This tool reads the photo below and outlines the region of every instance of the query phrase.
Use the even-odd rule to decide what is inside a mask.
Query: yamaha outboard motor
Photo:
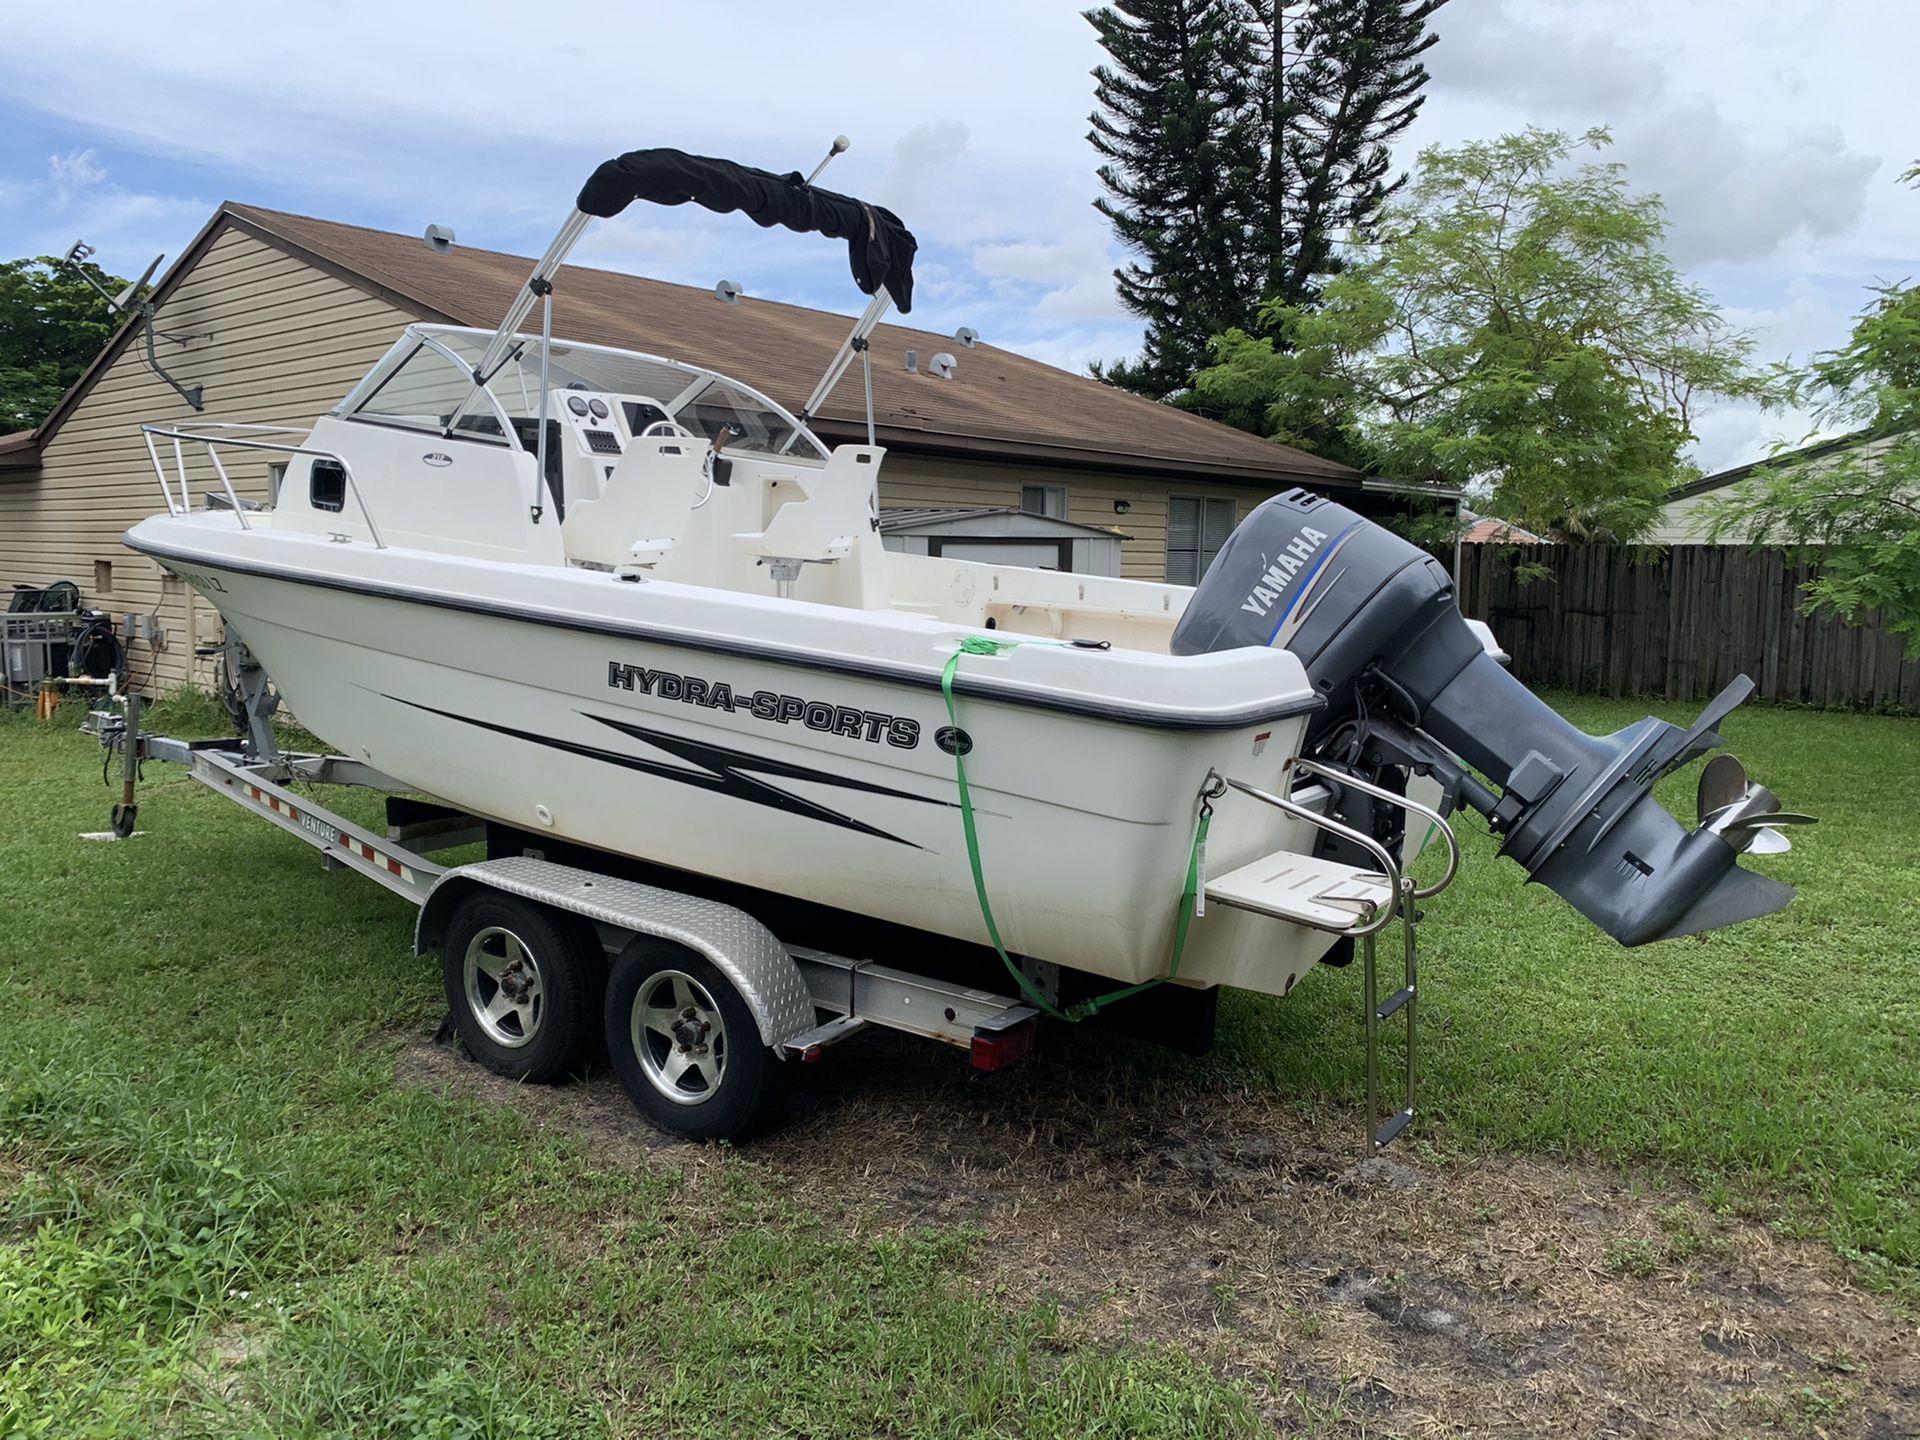
[[[1266,501],[1234,532],[1206,574],[1171,639],[1174,654],[1190,654],[1247,646],[1281,645],[1297,655],[1328,706],[1309,724],[1306,753],[1398,791],[1409,772],[1438,780],[1448,811],[1466,805],[1485,815],[1510,857],[1625,946],[1673,938],[1773,913],[1796,892],[1734,863],[1741,851],[1787,848],[1768,827],[1808,818],[1782,814],[1772,793],[1749,782],[1732,756],[1717,757],[1701,778],[1699,827],[1690,832],[1651,797],[1653,781],[1722,744],[1714,727],[1754,689],[1744,675],[1712,702],[1689,731],[1650,717],[1607,737],[1592,737],[1571,726],[1507,673],[1461,616],[1447,571],[1426,552],[1336,503],[1297,489]],[[1335,798],[1334,813],[1384,840],[1397,841],[1400,812],[1351,791]]]

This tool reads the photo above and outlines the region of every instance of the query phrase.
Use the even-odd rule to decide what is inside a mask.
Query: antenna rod
[[[827,154],[808,176],[805,183],[811,185],[834,158],[848,149],[850,145],[849,138],[843,134],[835,137]]]
[[[84,262],[97,252],[95,248],[78,239],[63,258],[62,265],[70,269],[73,274],[100,295],[117,314],[121,308],[116,297],[112,295],[88,274]]]

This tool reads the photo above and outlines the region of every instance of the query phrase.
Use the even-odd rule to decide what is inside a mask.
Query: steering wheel
[[[691,432],[671,419],[663,419],[651,423],[644,428],[640,438],[648,438],[657,434],[691,438],[695,438]]]

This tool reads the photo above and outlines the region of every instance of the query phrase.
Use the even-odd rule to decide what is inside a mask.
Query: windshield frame
[[[589,381],[568,361],[577,357],[604,357],[610,362],[634,361],[671,370],[686,381],[672,397],[653,395],[681,425],[680,410],[718,383],[763,408],[790,429],[792,438],[778,459],[801,464],[824,463],[829,457],[828,448],[802,420],[756,387],[726,373],[662,355],[554,337],[550,362],[553,369]],[[474,363],[462,358],[445,337],[458,337],[484,349],[493,332],[470,327],[416,322],[401,337],[331,413],[350,420],[419,346],[426,345],[470,374]],[[505,362],[477,390],[485,391],[487,403],[501,423],[508,445],[523,449],[508,417],[508,408],[492,388],[508,372]],[[523,366],[536,365],[544,342],[538,334],[517,333],[508,354]],[[452,418],[473,410],[476,396],[470,394]],[[615,388],[597,386],[612,394],[627,393]]]

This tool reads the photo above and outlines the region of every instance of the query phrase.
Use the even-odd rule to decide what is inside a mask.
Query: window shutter
[[[1200,542],[1202,501],[1193,497],[1170,497],[1168,505],[1167,555],[1167,582],[1189,586],[1197,584],[1200,572]]]

